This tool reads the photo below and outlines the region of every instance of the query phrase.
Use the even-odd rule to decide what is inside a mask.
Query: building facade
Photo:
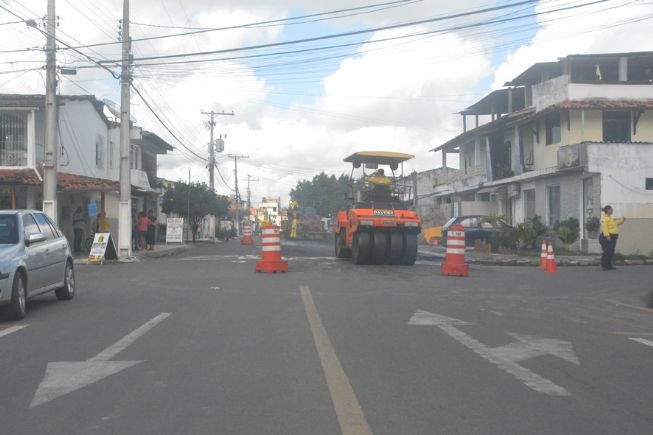
[[[79,206],[83,209],[85,217],[85,235],[89,236],[97,229],[100,215],[104,213],[105,224],[118,241],[118,226],[120,141],[119,124],[108,119],[104,112],[105,104],[91,95],[72,95],[68,96],[57,96],[57,196],[58,210],[56,218],[63,232],[72,241],[72,215]],[[45,95],[0,94],[0,208],[28,208],[41,209],[43,200],[43,164],[45,152]],[[131,125],[132,202],[136,212],[155,208],[159,191],[151,186],[156,183],[156,156],[174,149],[157,136]]]
[[[535,64],[506,84],[507,88],[495,91],[462,112],[466,131],[431,151],[442,151],[444,163],[447,154],[458,153],[460,170],[446,171],[434,181],[434,193],[440,205],[453,204],[453,214],[471,214],[471,209],[502,215],[510,223],[515,224],[538,215],[548,226],[571,217],[579,220],[583,240],[589,238],[584,226],[588,218],[600,216],[602,205],[611,204],[615,210],[615,215],[628,217],[628,224],[622,227],[618,249],[624,253],[650,254],[653,249],[653,145],[653,52],[571,55],[554,62]],[[466,130],[467,120],[472,115],[477,121],[473,129]],[[584,246],[598,246],[585,240]],[[487,119],[486,123],[479,125],[479,119]]]

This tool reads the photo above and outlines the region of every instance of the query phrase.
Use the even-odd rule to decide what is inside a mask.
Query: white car
[[[56,224],[44,212],[33,210],[1,210],[0,215],[0,309],[5,316],[13,320],[19,320],[25,317],[27,300],[53,290],[59,300],[71,300],[75,293],[75,279],[72,254],[68,241]]]

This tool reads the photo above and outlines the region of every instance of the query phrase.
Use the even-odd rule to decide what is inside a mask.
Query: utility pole
[[[57,138],[56,133],[57,129],[56,125],[57,121],[56,76],[56,48],[55,31],[56,25],[55,4],[55,0],[48,0],[47,7],[47,30],[46,53],[46,83],[45,108],[46,112],[45,117],[45,157],[43,165],[44,169],[43,207],[43,211],[54,220],[55,224],[58,221],[57,192]]]
[[[247,209],[248,223],[249,221],[251,206],[251,199],[250,182],[253,181],[257,182],[260,180],[257,178],[252,178],[250,174],[247,174]]]
[[[240,212],[240,196],[238,188],[238,179],[237,166],[237,162],[239,158],[249,158],[249,156],[241,155],[235,155],[229,154],[228,157],[234,159],[235,169],[234,168],[235,178],[235,184],[236,206],[236,224],[239,226],[236,228],[240,228],[240,220],[241,219]]]
[[[131,58],[131,39],[129,31],[129,0],[123,0],[122,39],[121,97],[120,118],[120,171],[119,175],[120,183],[119,220],[119,257],[122,258],[131,256],[132,227],[131,204],[130,143],[130,88],[131,78],[130,74]]]
[[[229,113],[223,112],[216,112],[212,111],[208,112],[201,111],[201,114],[206,115],[210,115],[210,121],[207,122],[207,126],[210,130],[209,155],[209,162],[208,164],[210,176],[210,188],[211,192],[214,192],[214,179],[215,157],[216,145],[214,142],[214,130],[215,124],[214,117],[218,115],[224,115],[233,116],[234,112]],[[221,135],[219,140],[223,143]]]

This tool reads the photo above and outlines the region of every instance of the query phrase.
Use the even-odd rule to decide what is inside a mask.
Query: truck
[[[349,204],[345,209],[338,211],[334,228],[335,258],[349,258],[356,264],[375,264],[414,265],[417,254],[417,237],[421,230],[422,221],[418,214],[410,208],[412,204],[411,186],[403,176],[403,162],[415,157],[410,154],[382,151],[360,151],[347,157],[343,160],[352,164]],[[387,174],[386,167],[390,170]]]

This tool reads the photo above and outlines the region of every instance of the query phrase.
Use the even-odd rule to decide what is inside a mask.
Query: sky
[[[650,34],[653,17],[653,0],[457,0],[329,0],[275,0],[140,0],[130,5],[133,68],[132,115],[138,125],[166,139],[176,150],[159,158],[158,176],[171,180],[191,180],[209,183],[208,158],[209,135],[207,111],[235,113],[216,116],[215,137],[225,137],[225,151],[216,155],[215,187],[218,193],[233,196],[237,182],[241,198],[246,199],[249,185],[253,206],[264,197],[278,197],[287,206],[290,191],[301,180],[309,180],[322,171],[338,176],[352,169],[343,159],[356,151],[383,150],[414,154],[415,158],[404,164],[404,172],[429,170],[442,166],[441,155],[428,151],[463,132],[460,112],[537,62],[548,62],[572,54],[653,51]],[[77,75],[59,75],[59,94],[90,94],[119,103],[121,46],[118,40],[123,12],[123,0],[84,1],[56,0],[57,66],[77,68]],[[45,93],[44,17],[47,13],[47,0],[0,0],[0,93]],[[27,26],[26,20],[34,20],[39,28]]]

